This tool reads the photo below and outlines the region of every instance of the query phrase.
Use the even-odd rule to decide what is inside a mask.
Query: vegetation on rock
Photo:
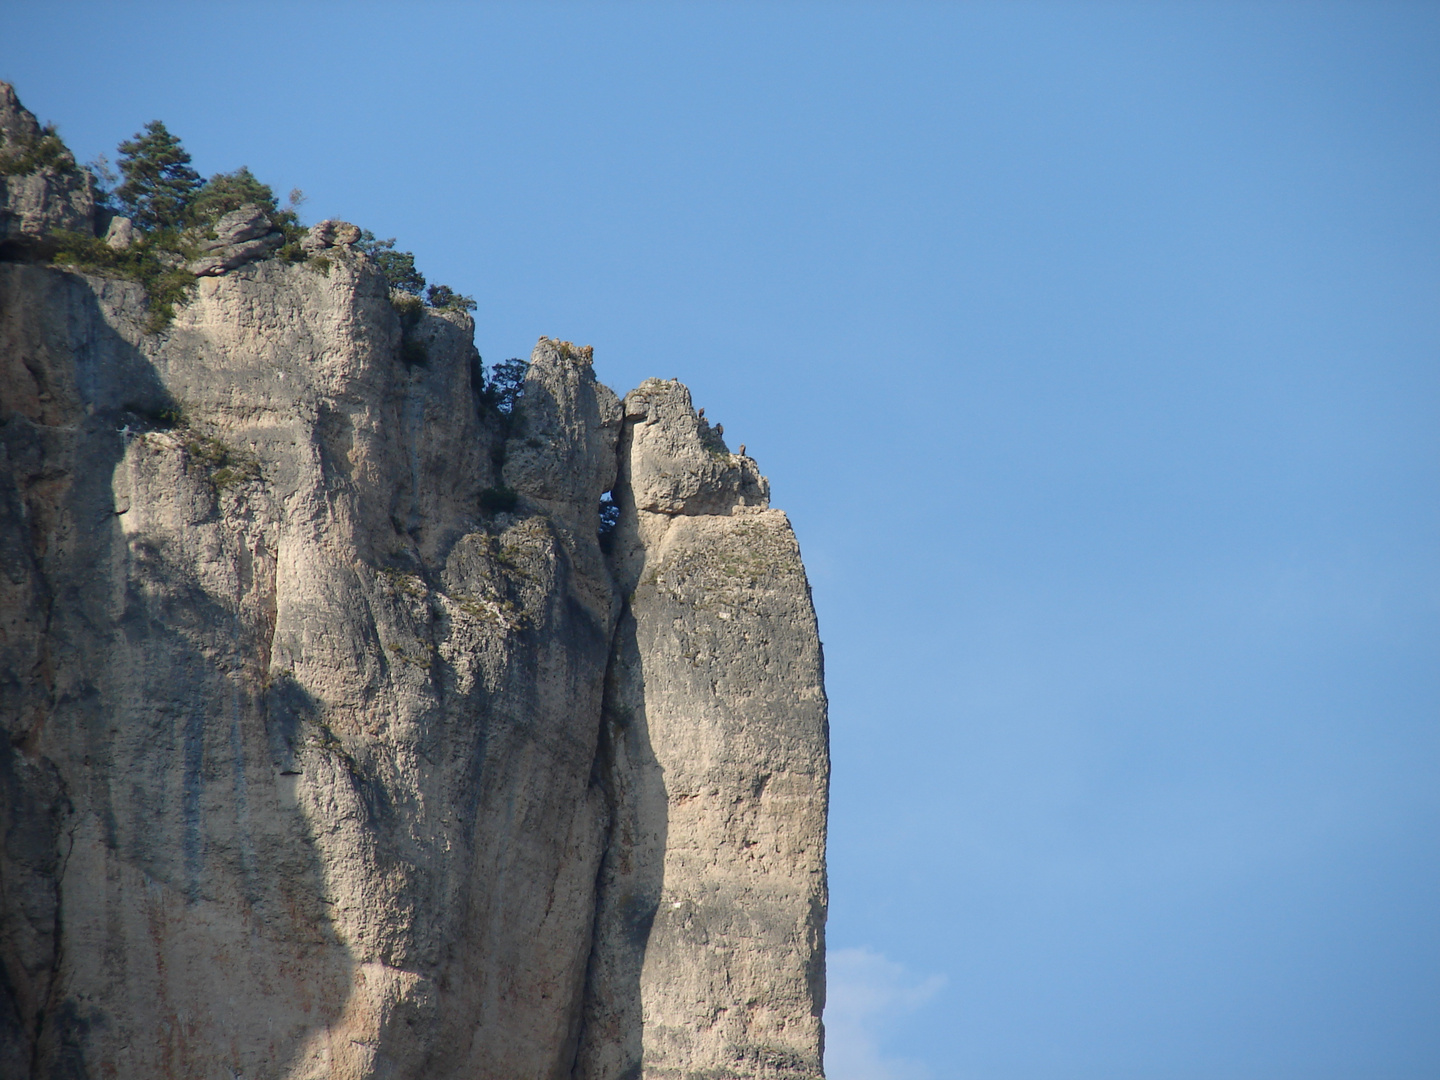
[[[426,291],[426,301],[429,306],[442,310],[473,311],[477,308],[477,303],[473,298],[455,292],[449,286],[441,285],[429,285]]]
[[[377,239],[373,232],[367,229],[362,231],[360,240],[355,244],[356,249],[368,255],[387,280],[392,290],[420,298],[426,284],[424,276],[416,269],[414,256],[411,252],[395,250],[396,239],[392,237],[384,240]]]
[[[76,166],[73,157],[58,135],[55,125],[47,124],[40,131],[39,136],[6,138],[5,133],[0,130],[0,176],[19,176],[28,175],[45,168],[72,169]]]
[[[486,391],[486,403],[496,412],[504,416],[516,416],[530,362],[517,358],[511,358],[493,365],[489,382]]]
[[[190,205],[204,184],[201,175],[191,167],[191,158],[177,137],[171,134],[161,121],[153,120],[130,140],[120,143],[118,166],[123,181],[113,194],[118,207],[136,227],[149,232],[178,229],[184,224]]]
[[[111,248],[103,239],[77,232],[64,232],[56,235],[59,246],[53,260],[56,264],[94,273],[137,281],[145,288],[149,313],[146,325],[147,332],[158,332],[170,323],[177,305],[183,305],[193,293],[197,278],[183,268],[184,256],[176,250],[180,246],[174,237],[142,237],[129,247],[121,249]]]
[[[362,230],[361,237],[354,247],[368,255],[387,280],[392,290],[420,300],[423,295],[423,304],[440,310],[473,311],[477,306],[476,301],[444,285],[427,285],[425,277],[416,267],[414,253],[407,251],[396,250],[396,238],[379,239],[369,230]],[[403,313],[419,308],[407,307],[403,298],[397,297],[397,309]]]
[[[297,188],[282,207],[273,190],[245,167],[202,179],[182,141],[157,119],[118,146],[117,175],[103,156],[86,166],[106,222],[117,214],[128,218],[135,232],[131,243],[113,248],[105,239],[77,232],[58,233],[54,262],[88,272],[137,280],[145,287],[149,312],[146,331],[157,332],[170,323],[176,309],[192,296],[197,276],[186,267],[200,255],[203,244],[216,238],[215,225],[222,217],[248,205],[258,206],[282,239],[275,254],[293,263],[308,260],[301,243],[306,232],[298,213],[305,195]],[[414,326],[423,308],[467,312],[475,310],[477,302],[445,285],[429,285],[416,267],[413,252],[397,250],[395,238],[381,240],[365,229],[355,247],[373,261],[396,295],[396,306],[407,326]],[[36,137],[0,146],[0,175],[28,174],[44,167],[77,168],[71,154],[50,124]],[[406,363],[423,363],[423,347],[414,344],[405,355]],[[317,269],[329,271],[329,260],[308,259]]]

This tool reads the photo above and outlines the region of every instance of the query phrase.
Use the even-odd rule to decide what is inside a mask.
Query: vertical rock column
[[[751,459],[729,453],[717,431],[696,415],[683,384],[651,379],[626,398],[616,498],[622,513],[610,551],[618,585],[627,599],[609,669],[600,774],[612,807],[611,838],[601,873],[596,933],[576,1076],[590,1080],[642,1077],[817,1077],[821,1075],[828,737],[820,641],[798,546],[785,514],[768,508],[768,486]]]

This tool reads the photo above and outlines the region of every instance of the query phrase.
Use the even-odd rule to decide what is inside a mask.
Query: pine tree
[[[529,367],[529,362],[518,358],[511,358],[493,365],[490,383],[486,390],[489,402],[500,413],[507,416],[515,414],[523,393],[525,377]]]
[[[190,165],[191,158],[178,139],[169,132],[160,120],[149,122],[132,140],[120,143],[118,167],[124,183],[114,192],[120,206],[138,227],[148,230],[178,227],[183,224],[188,205],[202,184],[201,177]]]
[[[379,241],[370,230],[364,230],[355,247],[369,256],[387,280],[392,289],[420,297],[426,286],[426,278],[416,269],[413,252],[395,250],[395,237]]]

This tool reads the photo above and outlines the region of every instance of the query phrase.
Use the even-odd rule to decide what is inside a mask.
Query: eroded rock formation
[[[50,237],[58,230],[85,232],[93,229],[95,210],[91,179],[76,163],[52,130],[43,129],[34,116],[22,107],[11,84],[0,82],[0,257],[44,253],[50,246]]]
[[[486,404],[469,315],[425,308],[403,329],[384,281],[343,222],[316,226],[305,263],[266,258],[275,244],[247,210],[224,243],[262,247],[213,266],[163,334],[149,333],[141,287],[42,265],[44,222],[0,266],[0,821],[0,1077],[484,1078],[811,1077],[820,1076],[827,745],[820,647],[799,549],[752,459],[730,453],[678,383],[650,380],[622,400],[595,379],[589,350],[542,338],[531,359],[518,424]],[[620,521],[601,535],[601,496],[612,491]],[[85,185],[78,216],[96,228]]]

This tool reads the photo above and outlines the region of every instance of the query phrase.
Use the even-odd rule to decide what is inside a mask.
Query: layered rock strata
[[[213,228],[214,236],[203,240],[197,245],[201,251],[200,256],[189,264],[187,270],[198,276],[216,276],[272,254],[284,244],[284,238],[281,232],[272,228],[271,222],[261,207],[253,204],[246,204],[220,217]],[[321,237],[307,235],[306,240],[310,242],[309,248],[319,249]]]
[[[799,549],[752,459],[730,453],[678,383],[651,380],[622,400],[595,379],[589,350],[542,338],[533,355],[517,415],[501,416],[486,400],[469,315],[426,308],[403,330],[383,278],[353,244],[354,227],[326,221],[307,245],[324,259],[215,264],[163,334],[149,334],[141,287],[21,261],[0,262],[0,865],[0,1077],[266,1078],[819,1077],[827,748],[820,647]],[[232,248],[269,236],[247,211],[224,238]],[[601,530],[604,494],[619,504],[619,524]]]

